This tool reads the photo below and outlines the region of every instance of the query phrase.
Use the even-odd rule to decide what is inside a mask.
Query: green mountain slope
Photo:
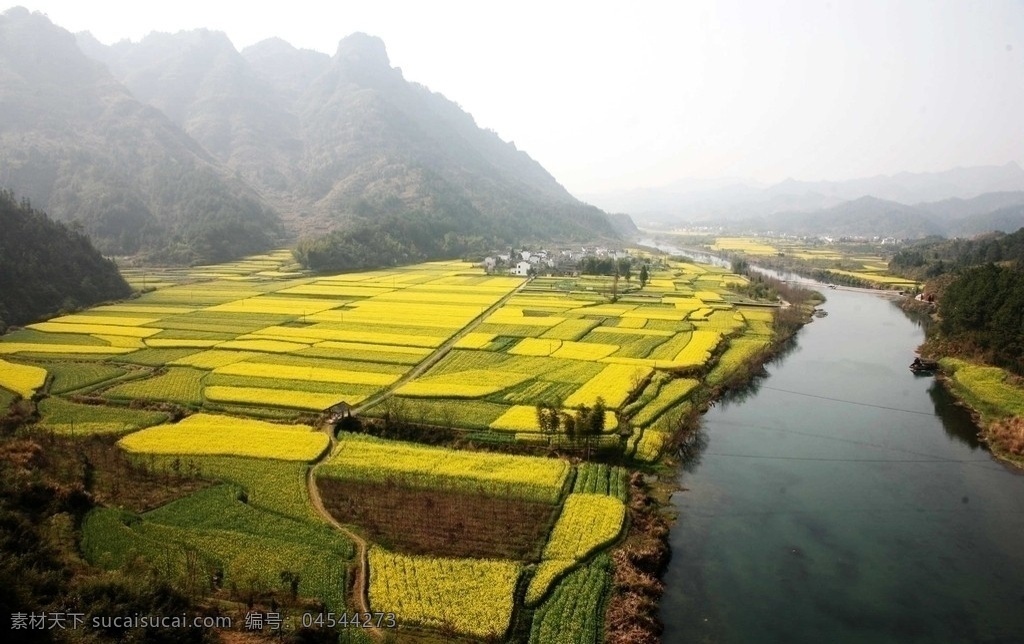
[[[98,63],[82,54],[70,33],[53,25],[44,15],[17,8],[0,15],[0,186],[14,189],[59,220],[77,220],[103,252],[113,254],[145,253],[156,259],[181,262],[225,260],[273,246],[280,229],[277,216],[251,188],[225,171],[213,157],[157,110],[138,101]]]
[[[42,212],[34,210],[25,202],[19,204],[11,193],[0,190],[0,274],[0,333],[8,325],[21,325],[57,312],[62,309],[70,309],[125,297],[131,293],[131,289],[120,275],[115,264],[103,258],[85,235],[49,218]]]
[[[493,133],[482,129],[453,102],[405,79],[391,64],[379,38],[357,33],[342,40],[334,57],[297,49],[275,38],[236,54],[224,35],[202,31],[151,35],[137,44],[123,43],[105,48],[81,34],[79,40],[90,54],[105,62],[136,96],[170,115],[185,131],[277,205],[295,236],[313,239],[338,230],[351,237],[377,237],[381,226],[413,259],[452,251],[471,242],[613,238],[618,235],[604,213],[575,199],[533,159]]]

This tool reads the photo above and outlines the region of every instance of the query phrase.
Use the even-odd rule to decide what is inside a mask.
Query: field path
[[[355,609],[360,613],[370,613],[368,597],[368,543],[365,539],[348,528],[335,519],[325,507],[316,485],[315,470],[322,464],[327,461],[337,446],[337,441],[333,434],[331,424],[325,424],[320,428],[328,434],[330,441],[330,448],[307,470],[306,479],[309,498],[316,512],[329,524],[342,533],[354,543],[356,548],[356,559],[355,576],[353,586],[353,593],[355,601]],[[368,630],[370,635],[378,639],[382,638],[382,634],[378,628],[371,626]]]
[[[337,440],[332,430],[333,426],[325,422],[320,429],[328,434],[331,446],[307,469],[306,480],[309,498],[314,509],[325,521],[343,534],[355,544],[357,561],[353,586],[353,592],[356,610],[361,613],[371,613],[368,598],[368,541],[335,519],[325,507],[316,484],[315,470],[328,460],[337,447]],[[357,413],[371,407],[391,395],[399,387],[422,374],[449,353],[457,341],[474,329],[487,317],[503,305],[515,294],[525,287],[531,281],[525,279],[522,283],[476,317],[411,370],[385,390],[365,400],[359,405],[352,408],[352,413]],[[367,630],[372,637],[379,639],[383,637],[383,633],[377,627],[371,627]]]

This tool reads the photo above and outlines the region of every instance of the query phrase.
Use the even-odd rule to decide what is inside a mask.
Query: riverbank
[[[679,488],[669,509],[679,514],[669,539],[673,555],[664,579],[666,590],[662,600],[663,640],[728,644],[758,641],[800,644],[823,641],[891,644],[1014,640],[1024,629],[1017,583],[1024,571],[1019,541],[1024,505],[1024,479],[997,462],[979,444],[970,417],[934,379],[915,376],[906,368],[914,348],[923,340],[921,325],[910,320],[886,298],[839,290],[827,291],[829,316],[804,327],[784,355],[767,364],[768,375],[724,398],[703,416],[700,444],[682,465]]]
[[[998,367],[976,364],[957,358],[945,357],[940,360],[941,372],[938,377],[963,406],[970,410],[980,429],[979,437],[988,445],[994,457],[1024,470],[1024,380]]]
[[[605,610],[605,641],[614,644],[652,644],[662,641],[663,625],[659,616],[665,586],[663,577],[673,555],[669,539],[671,530],[678,517],[672,505],[672,496],[679,491],[678,474],[686,459],[703,450],[705,437],[701,429],[701,416],[730,393],[747,386],[765,372],[765,365],[789,351],[800,329],[813,320],[814,309],[826,300],[821,294],[807,289],[794,287],[774,278],[758,276],[787,291],[787,298],[800,303],[778,311],[775,326],[776,333],[764,348],[748,356],[741,366],[731,371],[728,376],[705,389],[673,436],[669,448],[650,474],[633,471],[630,482],[629,527],[626,537],[612,552],[615,590]]]
[[[938,341],[930,327],[935,320],[936,304],[905,297],[898,306],[909,315],[927,316],[926,341],[917,349],[922,356],[939,361],[941,369],[935,376],[945,388],[965,409],[969,410],[979,430],[978,437],[987,445],[995,458],[1024,470],[1024,380],[1001,368],[968,360],[957,356],[958,348],[947,342]]]

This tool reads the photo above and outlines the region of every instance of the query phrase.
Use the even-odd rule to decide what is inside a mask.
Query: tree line
[[[73,310],[100,302],[128,297],[132,291],[120,274],[115,263],[101,255],[83,232],[71,226],[51,220],[45,213],[34,209],[27,200],[17,201],[12,191],[0,191],[0,273],[0,333],[9,325],[21,325],[59,312]]]
[[[536,414],[538,426],[550,443],[552,438],[561,433],[573,444],[584,443],[589,457],[592,439],[600,436],[604,433],[606,425],[605,413],[607,408],[603,397],[597,397],[593,406],[579,405],[571,413],[562,409],[562,399],[536,402]]]

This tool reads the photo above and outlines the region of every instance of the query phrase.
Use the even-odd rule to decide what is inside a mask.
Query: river
[[[804,327],[788,351],[767,366],[768,375],[710,409],[703,421],[704,448],[680,471],[680,490],[671,498],[679,517],[671,532],[672,555],[661,605],[665,642],[790,643],[1024,642],[1024,476],[994,460],[978,442],[971,419],[932,377],[915,376],[907,369],[924,330],[882,295],[825,289],[827,316]]]

